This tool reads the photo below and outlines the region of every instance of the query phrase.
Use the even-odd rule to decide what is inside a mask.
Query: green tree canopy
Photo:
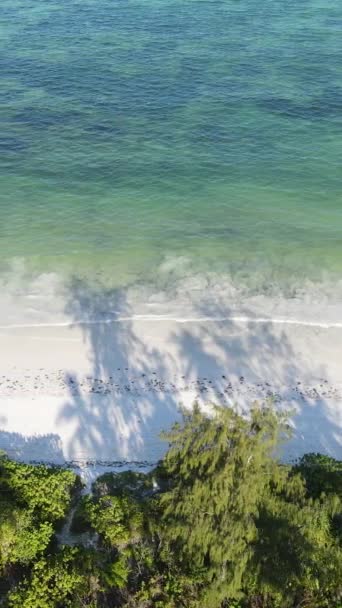
[[[329,586],[334,579],[338,588],[340,551],[330,533],[330,512],[322,512],[322,505],[307,499],[304,480],[288,466],[281,465],[274,456],[278,443],[290,435],[285,416],[277,415],[270,406],[252,408],[249,418],[240,417],[233,409],[214,407],[211,416],[205,415],[197,406],[192,413],[184,413],[183,424],[178,424],[164,437],[169,441],[170,447],[163,461],[169,480],[169,489],[159,497],[161,523],[160,535],[184,570],[202,579],[200,596],[206,608],[217,607],[228,598],[244,598],[248,589],[261,594],[272,594],[286,605],[299,581],[305,580],[308,586],[324,584]],[[318,565],[330,561],[332,572],[328,574],[324,565],[321,571]]]

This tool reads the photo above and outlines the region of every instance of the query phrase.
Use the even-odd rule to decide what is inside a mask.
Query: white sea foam
[[[16,324],[0,325],[0,329],[21,329],[58,327],[69,327],[85,325],[105,325],[117,323],[123,323],[131,321],[156,322],[171,322],[183,324],[190,323],[219,322],[228,322],[250,324],[289,325],[327,329],[332,328],[342,328],[342,322],[317,322],[293,319],[263,318],[258,318],[241,316],[213,317],[209,316],[186,318],[174,317],[162,315],[132,315],[134,316],[104,319],[82,319],[70,322],[54,322],[44,323]]]
[[[166,258],[156,270],[154,283],[142,280],[125,287],[111,286],[110,281],[95,281],[93,276],[86,279],[66,279],[54,273],[44,273],[38,276],[27,276],[23,262],[14,264],[6,276],[0,277],[0,330],[11,330],[112,324],[139,321],[149,323],[173,322],[180,324],[223,322],[250,325],[300,326],[321,329],[342,328],[342,285],[327,280],[319,285],[308,282],[291,290],[280,290],[249,289],[245,283],[237,284],[229,274],[199,273],[183,258],[173,260]]]

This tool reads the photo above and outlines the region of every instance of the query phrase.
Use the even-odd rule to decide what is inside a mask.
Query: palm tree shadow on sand
[[[78,280],[73,280],[66,312],[76,323],[80,318],[84,341],[88,349],[91,371],[85,378],[79,378],[71,374],[65,374],[70,397],[60,413],[59,422],[73,420],[74,431],[70,440],[69,453],[77,460],[92,460],[109,463],[126,461],[146,464],[156,460],[156,447],[159,443],[158,434],[160,429],[170,426],[177,416],[179,405],[172,392],[165,389],[162,379],[166,375],[167,367],[158,350],[142,341],[133,328],[130,308],[122,291],[101,289],[97,286],[93,288]]]
[[[269,324],[246,323],[242,326],[229,318],[229,311],[225,305],[218,304],[215,317],[225,317],[224,321],[202,321],[187,323],[152,322],[135,319],[123,290],[109,290],[98,285],[92,286],[81,280],[73,280],[70,286],[66,312],[73,321],[80,324],[88,353],[91,371],[85,378],[69,373],[65,377],[69,395],[59,415],[58,423],[68,423],[72,429],[67,448],[69,460],[106,464],[125,463],[144,465],[155,463],[159,459],[166,447],[159,438],[160,431],[168,428],[179,417],[180,405],[191,405],[196,399],[203,403],[213,402],[225,405],[235,405],[245,412],[255,400],[273,399],[278,408],[296,407],[297,413],[294,419],[294,438],[290,443],[286,454],[291,458],[308,451],[325,451],[337,457],[341,452],[341,422],[338,418],[336,395],[327,393],[328,388],[324,382],[324,369],[306,370],[290,343],[286,332]],[[203,310],[197,309],[198,317],[203,319]]]

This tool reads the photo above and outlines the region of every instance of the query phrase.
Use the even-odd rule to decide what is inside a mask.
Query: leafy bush
[[[127,497],[123,497],[106,495],[99,498],[95,498],[88,496],[83,497],[75,513],[74,520],[71,528],[75,531],[84,531],[90,528],[99,534],[104,543],[110,547],[114,547],[118,545],[122,546],[138,537],[141,533],[142,519],[142,515],[137,504],[134,500]]]
[[[59,467],[49,467],[42,465],[34,466],[15,462],[5,457],[0,457],[0,490],[2,496],[8,496],[11,502],[22,506],[30,511],[40,521],[48,521],[54,523],[64,518],[70,505],[73,493],[76,493],[81,484],[73,472]]]
[[[329,456],[315,453],[310,453],[303,456],[295,466],[294,470],[299,472],[305,480],[309,496],[315,498],[319,498],[322,493],[326,495],[337,495],[342,501],[342,461],[338,461]]]
[[[321,503],[327,508],[330,506],[331,525],[333,534],[342,546],[342,461],[338,461],[326,455],[311,453],[303,456],[295,466],[294,471],[299,472],[305,481],[307,489],[308,495],[315,499],[321,499]]]
[[[153,490],[153,479],[151,474],[147,474],[131,471],[126,471],[119,473],[107,473],[99,477],[94,483],[92,489],[94,496],[99,497],[106,495],[117,496],[131,496],[137,499],[141,499],[151,494]]]
[[[39,559],[34,565],[30,576],[24,578],[22,582],[12,591],[9,594],[9,604],[10,608],[70,608],[77,605],[75,602],[75,596],[83,594],[84,578],[76,565],[77,549],[72,549],[68,547],[64,549],[55,556],[46,558]]]
[[[4,569],[7,565],[15,563],[26,564],[32,561],[48,547],[53,534],[53,528],[51,524],[47,522],[41,523],[34,527],[34,525],[31,513],[22,509],[14,509],[10,511],[8,509],[0,511],[0,568]]]

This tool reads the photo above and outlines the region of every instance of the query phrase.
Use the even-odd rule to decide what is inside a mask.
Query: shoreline
[[[283,325],[291,325],[326,329],[335,328],[342,329],[342,322],[332,322],[302,320],[289,318],[261,318],[250,316],[229,316],[223,317],[207,316],[187,318],[173,317],[166,315],[151,315],[137,314],[133,316],[103,319],[81,319],[71,321],[11,324],[5,325],[0,325],[0,330],[43,328],[51,328],[60,327],[71,328],[76,326],[91,325],[105,325],[117,323],[124,323],[130,321],[161,322],[170,322],[184,324],[209,322],[207,323],[228,322],[254,324]]]

